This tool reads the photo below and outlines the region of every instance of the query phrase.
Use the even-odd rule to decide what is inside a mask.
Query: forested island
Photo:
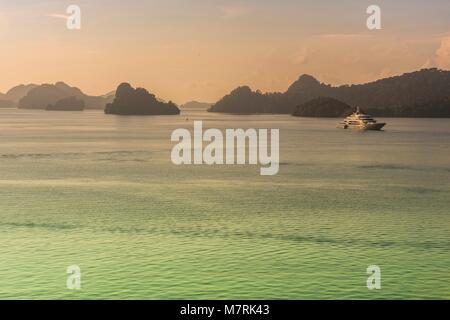
[[[205,110],[209,109],[212,105],[212,103],[202,102],[194,101],[190,101],[185,103],[180,106],[180,109],[190,109]]]
[[[363,108],[362,111],[373,116],[382,117],[399,117],[446,118],[450,118],[450,98],[444,98],[439,100],[431,101],[427,103],[419,104],[415,104],[410,106],[406,106],[386,108]],[[294,110],[293,115],[300,117],[346,117],[355,111],[355,108],[341,101],[327,97],[321,97],[310,101],[299,106]]]
[[[63,99],[71,99],[74,97],[78,100],[83,101],[85,109],[103,109],[106,103],[112,101],[112,96],[89,96],[82,92],[79,88],[70,86],[63,82],[58,82],[54,84],[47,84],[27,86],[22,87],[21,96],[18,102],[18,107],[22,109],[47,109],[49,105],[53,106]]]
[[[450,117],[450,71],[434,69],[425,69],[364,84],[333,86],[322,83],[310,75],[302,75],[284,92],[265,93],[254,91],[249,86],[240,86],[213,104],[192,101],[185,104],[181,108],[204,110],[208,108],[208,112],[215,112],[235,114],[291,114],[295,116],[314,117],[342,117],[359,107],[374,116],[383,117]],[[133,88],[129,83],[122,83],[116,90],[102,96],[89,96],[76,87],[72,87],[63,82],[52,84],[35,85],[37,84],[19,85],[12,88],[5,94],[0,93],[0,108],[13,108],[80,111],[86,109],[103,109],[106,114],[129,115],[173,115],[180,114],[180,109],[174,102],[164,102],[143,88]]]
[[[0,93],[0,108],[15,108],[17,107],[20,100],[21,99],[32,89],[36,87],[38,85],[32,84],[25,85],[21,84],[14,87],[7,91],[6,94]]]
[[[85,103],[83,100],[76,98],[78,97],[73,96],[73,97],[64,98],[60,100],[59,100],[53,105],[51,104],[47,106],[46,110],[49,111],[83,111],[85,107]]]
[[[354,108],[358,106],[376,116],[407,117],[450,117],[450,107],[449,103],[450,91],[450,71],[435,69],[425,69],[418,71],[384,79],[365,84],[355,85],[347,85],[336,87],[321,83],[313,77],[308,75],[303,75],[283,93],[263,93],[259,91],[253,91],[247,86],[237,88],[214,104],[208,111],[238,114],[247,114],[268,113],[301,115],[312,114],[318,117],[326,117],[335,114],[339,115],[342,105],[335,102],[338,101]],[[315,106],[319,110],[312,110]],[[331,98],[336,100],[323,100]],[[306,102],[311,104],[305,106]]]
[[[105,108],[105,114],[128,115],[176,115],[180,114],[180,109],[175,104],[170,101],[166,103],[157,99],[156,96],[150,93],[145,88],[133,88],[129,83],[123,83],[118,86],[114,100],[112,103],[108,103]]]
[[[343,102],[333,98],[325,97],[321,97],[312,100],[301,105],[296,108],[293,113],[294,116],[305,117],[345,117],[351,114],[355,109],[349,105]]]

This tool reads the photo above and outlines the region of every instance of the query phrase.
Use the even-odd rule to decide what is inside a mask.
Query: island
[[[209,109],[212,105],[212,103],[204,102],[192,101],[190,101],[186,103],[181,105],[180,108],[181,109],[188,109],[205,110]]]
[[[104,109],[105,114],[124,115],[176,115],[180,114],[180,110],[174,103],[170,101],[166,103],[157,99],[156,96],[150,93],[145,88],[134,88],[128,83],[123,83],[118,86],[113,102],[106,104],[105,111]]]
[[[325,105],[326,100],[314,100],[321,98],[333,98],[354,108],[360,107],[374,116],[407,117],[450,117],[450,106],[448,102],[450,98],[450,71],[433,68],[425,69],[379,80],[368,83],[336,86],[322,83],[310,75],[301,75],[285,92],[263,93],[258,90],[254,91],[248,86],[239,87],[215,103],[208,111],[213,112],[240,114],[253,114],[264,113],[306,115],[307,114],[319,117],[328,117],[332,115],[340,115],[343,105],[337,104],[335,100],[328,100],[329,106]],[[316,111],[310,109],[314,107],[319,107]],[[298,107],[307,103],[311,104],[302,107]]]
[[[22,98],[27,95],[29,91],[37,87],[39,85],[33,84],[22,84],[15,86],[7,91],[6,95],[7,99],[16,103],[16,106]]]
[[[70,86],[61,81],[54,84],[44,84],[37,86],[31,87],[22,98],[20,98],[18,105],[20,109],[45,109],[50,105],[55,105],[59,100],[74,97],[85,102],[85,109],[103,109],[106,103],[111,102],[113,97],[109,96],[89,96],[82,92],[79,88]]]
[[[298,106],[293,113],[293,116],[304,117],[346,117],[352,113],[356,109],[343,102],[333,98],[327,97],[321,97],[312,100],[303,104]]]
[[[49,104],[46,109],[48,111],[83,111],[85,107],[85,102],[82,100],[74,96],[66,98],[59,100],[54,104]]]

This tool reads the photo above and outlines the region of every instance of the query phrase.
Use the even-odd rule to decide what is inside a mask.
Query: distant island
[[[213,104],[211,103],[194,101],[190,101],[180,106],[181,109],[190,109],[205,110],[209,109]]]
[[[74,96],[66,98],[59,100],[53,105],[48,105],[46,109],[48,111],[83,111],[85,107],[85,102],[82,100]]]
[[[124,82],[116,90],[100,96],[91,96],[84,93],[79,89],[60,82],[53,84],[24,84],[13,87],[6,94],[0,93],[0,108],[11,108],[79,111],[89,109],[102,109],[106,114],[129,115],[173,115],[180,114],[180,109],[208,110],[210,112],[237,114],[289,114],[302,117],[342,117],[359,106],[365,112],[378,117],[411,117],[450,118],[450,71],[431,68],[383,79],[364,84],[335,86],[322,83],[310,75],[302,75],[284,92],[263,93],[259,90],[254,91],[248,86],[238,87],[213,104],[195,101],[186,102],[180,108],[172,102],[163,101],[143,88],[134,88]]]
[[[9,90],[6,94],[0,93],[0,108],[16,108],[21,98],[23,98],[29,91],[37,86],[37,85],[33,84],[23,85],[24,84],[13,87]]]
[[[170,101],[166,103],[157,99],[156,96],[150,93],[145,88],[133,88],[129,83],[123,83],[118,86],[113,103],[108,103],[105,108],[105,114],[126,115],[176,115],[180,114],[180,110],[174,103]]]
[[[110,95],[106,96],[90,96],[85,94],[78,88],[69,86],[63,82],[58,82],[54,84],[43,84],[38,86],[28,87],[29,90],[26,93],[18,102],[18,107],[24,109],[45,109],[50,105],[54,105],[60,100],[73,97],[83,101],[86,109],[103,109],[106,103],[111,102],[114,97]]]
[[[278,114],[314,114],[319,117],[326,117],[332,114],[338,114],[343,106],[335,101],[349,105],[353,108],[358,106],[376,116],[409,117],[450,117],[450,106],[448,102],[450,95],[450,72],[437,69],[425,69],[418,71],[384,79],[365,84],[355,85],[347,85],[336,87],[321,83],[310,75],[303,75],[289,87],[285,93],[262,93],[258,91],[253,91],[247,86],[237,88],[214,104],[208,111],[215,112],[242,114],[273,113]],[[331,98],[336,100],[328,100],[334,107],[326,106],[327,100],[314,100],[319,98]],[[310,110],[314,106],[319,106],[319,111]],[[305,106],[308,101],[312,104]]]

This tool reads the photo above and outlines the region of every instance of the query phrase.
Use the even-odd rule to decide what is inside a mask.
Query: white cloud
[[[61,19],[68,19],[69,17],[69,15],[54,13],[46,15],[49,17]]]

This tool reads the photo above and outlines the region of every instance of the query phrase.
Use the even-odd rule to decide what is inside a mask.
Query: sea
[[[378,119],[388,123],[382,132],[364,132],[336,129],[338,119],[298,118],[287,115],[232,115],[212,113],[197,109],[185,110],[178,116],[124,116],[105,115],[102,111],[54,112],[39,110],[0,109],[0,299],[296,299],[450,299],[450,119]],[[178,128],[193,130],[194,120],[202,120],[205,128],[280,129],[280,170],[276,176],[260,176],[260,165],[174,165],[171,160],[171,133]],[[378,268],[378,288],[369,287],[371,265]],[[74,265],[80,290],[71,287]]]

